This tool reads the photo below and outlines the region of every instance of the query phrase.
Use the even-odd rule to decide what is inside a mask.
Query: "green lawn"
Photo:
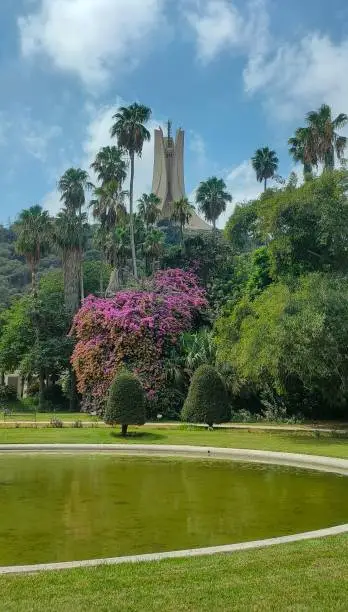
[[[125,440],[121,438],[117,430],[104,427],[82,428],[83,429],[65,428],[60,429],[52,428],[0,428],[0,443],[139,443],[162,444],[179,444],[241,448],[304,453],[348,458],[348,437],[344,435],[332,434],[318,434],[310,432],[292,432],[233,430],[222,430],[210,431],[194,428],[186,429],[181,426],[164,428],[163,426],[150,425],[145,427],[133,429],[130,436]]]
[[[110,566],[26,575],[0,577],[1,609],[7,612],[39,612],[49,610],[56,612],[82,611],[117,612],[129,611],[202,612],[239,610],[266,611],[346,611],[348,598],[348,535],[316,540],[226,555],[118,566]]]

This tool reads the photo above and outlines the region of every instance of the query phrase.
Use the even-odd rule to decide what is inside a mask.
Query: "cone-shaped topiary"
[[[112,425],[116,424],[121,424],[122,428],[121,430],[124,437],[127,433],[128,425],[143,425],[145,422],[145,397],[143,389],[139,381],[132,373],[122,370],[115,378],[109,390],[109,395],[105,412],[104,417],[105,422]]]
[[[187,397],[182,410],[182,420],[194,423],[205,423],[211,427],[216,423],[224,422],[229,420],[231,414],[226,390],[223,381],[214,367],[207,365],[202,365],[194,372]]]

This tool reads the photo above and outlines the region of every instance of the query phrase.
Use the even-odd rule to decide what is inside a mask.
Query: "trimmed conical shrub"
[[[122,433],[125,437],[129,425],[143,425],[145,422],[145,397],[143,389],[140,382],[132,373],[125,371],[121,371],[115,378],[109,390],[109,395],[105,412],[104,417],[105,422],[112,425],[116,424],[120,424]]]
[[[230,418],[230,410],[227,393],[223,381],[214,367],[207,365],[202,365],[194,372],[187,397],[182,410],[182,420],[193,423],[205,423],[211,427],[216,423],[227,422]]]

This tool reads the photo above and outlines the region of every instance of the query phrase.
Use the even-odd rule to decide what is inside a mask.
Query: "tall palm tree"
[[[348,116],[342,112],[333,120],[331,107],[326,104],[322,104],[318,111],[312,111],[307,114],[306,119],[307,125],[311,133],[313,140],[318,160],[324,164],[325,169],[333,169],[335,162],[335,154],[340,161],[342,157],[347,144],[347,138],[338,134],[337,131],[343,128],[348,123]]]
[[[149,194],[144,193],[138,201],[138,213],[145,225],[147,230],[150,226],[154,225],[159,218],[161,213],[161,207],[160,209],[161,202],[160,198],[153,193]]]
[[[194,211],[193,205],[189,202],[187,198],[183,198],[173,203],[173,211],[171,217],[173,221],[179,224],[180,229],[181,241],[181,245],[184,246],[184,230],[185,226],[189,223],[191,217]]]
[[[125,199],[128,194],[126,191],[120,191],[119,184],[116,180],[112,180],[94,189],[94,198],[89,205],[92,209],[93,217],[99,221],[102,229],[106,232],[108,232],[114,229],[117,222],[124,219],[127,215],[125,203]]]
[[[75,211],[65,207],[58,214],[55,220],[54,233],[54,242],[61,254],[62,260],[64,284],[64,299],[67,312],[72,316],[76,313],[80,305],[81,297],[81,286],[80,278],[82,267],[82,248],[87,218],[83,212],[80,219],[75,213]]]
[[[226,185],[223,179],[219,179],[216,177],[212,177],[200,183],[196,195],[196,203],[198,204],[199,210],[204,215],[206,220],[212,223],[214,232],[216,229],[216,222],[219,217],[226,209],[227,203],[232,202],[232,197],[226,190]]]
[[[17,253],[25,257],[31,272],[32,293],[36,298],[37,290],[37,272],[41,257],[46,253],[50,245],[51,231],[51,222],[47,211],[43,211],[41,207],[37,205],[22,211],[14,225],[14,229],[17,239],[15,245]]]
[[[128,153],[130,161],[130,183],[129,198],[130,206],[129,210],[130,216],[130,231],[134,278],[138,279],[134,231],[133,206],[134,184],[134,174],[135,156],[141,157],[144,143],[150,140],[151,136],[145,125],[151,119],[151,110],[146,106],[134,103],[127,107],[121,107],[113,117],[115,122],[111,129],[111,136],[117,138],[118,146],[120,149]]]
[[[119,185],[121,187],[127,176],[127,163],[124,158],[124,154],[122,150],[115,146],[109,146],[101,148],[96,156],[95,161],[91,164],[91,168],[95,171],[99,182],[103,185],[112,181],[116,181]]]
[[[158,229],[152,228],[147,234],[145,240],[143,244],[143,250],[145,257],[147,272],[150,273],[154,271],[156,260],[157,262],[164,250],[164,236],[163,232]]]
[[[107,297],[113,295],[119,290],[123,280],[123,276],[127,261],[131,256],[130,235],[129,228],[125,225],[116,227],[113,231],[108,234],[107,242],[108,260],[113,267],[106,293]]]
[[[48,251],[50,245],[52,228],[51,221],[47,211],[43,211],[41,207],[37,205],[21,212],[18,219],[14,225],[14,230],[17,237],[15,245],[17,253],[24,256],[31,270],[32,290],[34,301],[32,312],[32,321],[35,332],[36,346],[39,347],[40,339],[40,324],[37,309],[37,273],[41,257]],[[44,368],[40,367],[38,372],[39,376],[39,408],[43,409],[45,383]]]
[[[309,127],[301,127],[296,129],[294,137],[289,138],[288,142],[289,146],[289,152],[296,163],[299,162],[303,164],[303,169],[304,177],[311,177],[313,170],[313,166],[318,166],[318,159],[313,140],[312,133]]]
[[[268,148],[267,146],[263,148],[257,149],[252,159],[252,165],[256,173],[257,181],[264,182],[264,189],[266,192],[267,186],[267,180],[272,178],[276,175],[278,168],[279,161],[275,151]]]
[[[80,271],[79,275],[80,281],[80,289],[81,301],[84,297],[83,264],[83,252],[82,248],[83,222],[84,220],[82,210],[86,202],[85,191],[93,187],[89,180],[89,177],[87,172],[79,168],[69,168],[63,175],[58,182],[58,189],[61,194],[61,200],[64,204],[66,208],[71,214],[78,215],[80,230],[79,234],[80,238],[79,244],[80,252]]]

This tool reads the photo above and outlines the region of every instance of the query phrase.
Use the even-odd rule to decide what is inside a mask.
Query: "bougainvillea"
[[[77,378],[79,392],[84,396],[84,407],[102,411],[110,384],[119,368],[125,366],[139,376],[150,401],[155,399],[164,390],[166,383],[165,360],[176,344],[180,334],[191,329],[197,316],[207,307],[205,292],[199,287],[195,274],[178,269],[169,269],[164,271],[157,272],[142,291],[136,290],[119,291],[113,298],[103,299],[89,296],[75,317],[73,329],[77,342],[72,357],[72,362]]]

